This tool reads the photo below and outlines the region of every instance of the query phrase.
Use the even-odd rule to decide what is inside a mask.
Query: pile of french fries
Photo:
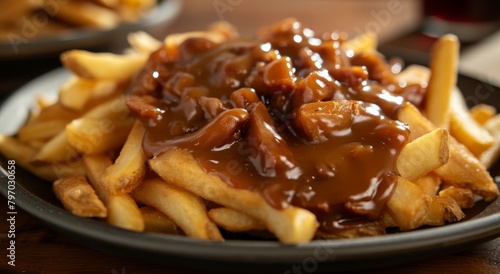
[[[40,36],[53,34],[53,33],[74,28],[84,28],[107,29],[113,28],[124,22],[137,22],[145,12],[156,6],[157,0],[2,0],[0,3],[0,38],[9,38],[9,34],[17,34],[24,38],[33,38],[34,35]]]
[[[124,91],[131,78],[142,69],[150,54],[161,47],[167,47],[172,55],[185,39],[192,37],[203,37],[219,43],[235,35],[226,25],[222,24],[203,32],[172,34],[159,41],[143,32],[129,34],[130,49],[121,55],[74,50],[64,53],[61,58],[63,63],[74,75],[60,88],[58,101],[51,103],[39,98],[28,120],[14,137],[0,135],[0,152],[39,177],[53,183],[53,190],[66,209],[76,215],[101,219],[114,226],[137,231],[182,234],[198,239],[223,241],[220,229],[235,232],[264,231],[271,234],[281,242],[294,244],[307,242],[319,238],[343,238],[385,234],[379,229],[360,228],[356,231],[345,231],[337,235],[325,235],[317,230],[318,224],[315,215],[306,209],[290,206],[280,210],[270,206],[258,192],[231,187],[215,175],[207,174],[187,150],[171,150],[150,159],[146,157],[141,144],[146,130],[141,122],[132,115],[126,105]],[[411,140],[402,150],[397,160],[398,178],[392,195],[383,212],[381,220],[386,228],[395,227],[405,231],[425,226],[441,226],[464,218],[463,209],[473,207],[479,196],[486,201],[493,201],[500,193],[487,169],[497,160],[500,150],[500,115],[490,106],[481,104],[468,109],[456,84],[459,41],[454,35],[446,35],[439,39],[432,50],[430,67],[410,66],[394,76],[400,83],[426,85],[427,91],[425,109],[419,109],[410,103],[405,104],[398,110],[397,119],[408,125],[411,132]],[[344,42],[341,49],[358,53],[376,51],[376,37],[368,34]],[[207,211],[205,201],[213,202],[221,206]],[[151,178],[144,175],[151,170],[160,176]]]

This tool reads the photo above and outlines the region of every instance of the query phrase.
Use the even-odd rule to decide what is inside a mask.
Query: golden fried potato
[[[53,189],[55,194],[67,210],[76,215],[83,217],[94,217],[105,218],[107,215],[107,209],[102,202],[97,196],[94,190],[90,185],[85,176],[77,176],[73,177],[67,177],[56,180],[53,184]]]

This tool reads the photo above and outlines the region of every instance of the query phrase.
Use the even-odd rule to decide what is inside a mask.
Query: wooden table
[[[183,9],[177,20],[173,24],[152,31],[155,36],[161,37],[168,33],[203,29],[209,23],[219,19],[225,19],[237,26],[243,34],[251,34],[260,26],[267,25],[286,17],[297,17],[306,25],[319,32],[331,30],[344,30],[353,35],[365,30],[378,30],[382,41],[388,41],[417,27],[420,16],[418,1],[332,1],[322,0],[308,1],[308,6],[304,6],[304,1],[269,1],[217,0],[205,1],[185,0]],[[0,273],[109,273],[113,274],[136,273],[197,273],[190,270],[167,267],[138,260],[132,260],[103,253],[86,247],[65,236],[52,231],[20,209],[16,217],[16,267],[8,266],[5,254],[7,246],[7,223],[2,221],[0,229]],[[468,250],[446,256],[439,256],[431,260],[383,269],[374,270],[370,273],[386,273],[390,272],[419,273],[500,273],[500,237]],[[5,61],[0,59],[0,95],[4,97],[31,79],[60,65],[57,56],[48,56],[41,58]],[[123,48],[123,41],[119,41],[106,49],[116,51]],[[0,205],[7,205],[7,200],[0,196]],[[1,210],[2,214],[1,219],[6,220],[5,210]],[[388,6],[391,2],[401,6]]]

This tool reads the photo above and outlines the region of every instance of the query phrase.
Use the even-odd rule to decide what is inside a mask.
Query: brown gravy
[[[262,31],[255,39],[237,37],[218,44],[204,38],[189,38],[179,46],[179,55],[173,58],[165,47],[152,54],[145,68],[130,86],[128,103],[130,108],[139,115],[147,129],[143,147],[150,158],[170,149],[187,149],[197,158],[201,167],[207,172],[216,175],[233,187],[258,191],[274,208],[283,208],[292,205],[309,209],[317,215],[321,231],[331,232],[364,222],[376,221],[392,193],[397,175],[396,162],[399,152],[409,139],[409,128],[394,119],[398,108],[408,96],[418,96],[418,91],[405,90],[396,84],[383,58],[376,54],[348,58],[341,48],[342,37],[334,34],[319,37],[296,21],[288,20]]]

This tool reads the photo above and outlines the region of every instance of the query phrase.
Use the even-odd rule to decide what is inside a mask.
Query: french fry
[[[158,210],[152,207],[144,206],[139,209],[145,224],[144,231],[147,232],[161,233],[181,235],[182,233],[181,229],[167,216]]]
[[[75,177],[68,177],[57,180],[54,182],[53,187],[54,192],[57,197],[63,204],[65,209],[78,216],[85,217],[96,217],[103,218],[107,216],[107,210],[103,203],[97,196],[94,190],[90,185],[84,175]]]
[[[435,171],[443,180],[449,184],[459,187],[469,188],[479,195],[483,197],[485,201],[492,201],[497,197],[499,193],[498,189],[489,173],[488,173],[486,169],[464,146],[457,142],[451,141],[451,151],[453,151],[450,156],[448,163],[437,169]]]
[[[431,196],[427,196],[429,199],[428,208],[426,212],[424,222],[423,220],[423,225],[437,226],[441,226],[447,223],[456,222],[460,220],[465,216],[464,214],[454,199],[450,197]],[[398,227],[398,225],[393,219],[390,215],[385,212],[382,216],[382,221],[386,227]]]
[[[449,146],[450,156],[448,162],[434,171],[437,174],[447,183],[453,185],[460,187],[471,188],[476,193],[483,197],[486,201],[490,201],[494,199],[499,195],[499,191],[492,178],[485,168],[471,153],[468,149],[457,141],[452,137],[450,137],[450,148]],[[435,130],[436,126],[429,121],[412,105],[408,103],[401,107],[397,114],[399,120],[409,125],[411,129],[411,140]]]
[[[266,236],[272,235],[285,244],[301,244],[316,239],[353,238],[386,234],[386,227],[396,227],[403,231],[415,229],[424,225],[436,226],[461,220],[464,216],[462,209],[474,206],[476,194],[491,202],[500,194],[487,169],[500,157],[500,117],[493,108],[480,104],[469,110],[456,85],[459,40],[453,35],[444,35],[432,48],[430,68],[412,65],[396,75],[376,48],[378,41],[374,33],[366,33],[345,42],[339,37],[340,47],[331,52],[332,39],[313,38],[322,43],[316,55],[332,55],[322,68],[307,51],[296,52],[307,67],[322,69],[337,68],[334,79],[307,70],[296,74],[291,59],[278,58],[278,51],[257,55],[257,64],[246,54],[254,54],[254,49],[232,44],[222,45],[222,56],[210,56],[209,63],[193,55],[195,61],[183,60],[174,64],[183,49],[190,53],[211,51],[211,46],[239,36],[237,31],[228,23],[215,23],[205,31],[172,34],[160,41],[142,31],[127,36],[131,46],[124,55],[73,50],[62,54],[61,61],[74,74],[59,90],[58,100],[53,104],[38,98],[37,107],[15,137],[0,135],[0,152],[37,176],[53,182],[53,191],[67,210],[78,216],[104,218],[111,225],[128,230],[178,234],[204,240],[223,241],[219,228],[235,232],[257,231]],[[400,151],[388,145],[391,153],[396,156],[396,184],[387,187],[391,194],[382,210],[380,218],[357,223],[347,222],[345,230],[328,232],[324,222],[345,215],[337,211],[337,205],[327,201],[310,210],[295,205],[298,199],[324,199],[313,193],[295,196],[269,185],[268,192],[232,186],[221,177],[226,175],[205,168],[190,150],[224,150],[228,147],[256,151],[243,156],[257,167],[256,171],[267,180],[284,175],[298,180],[333,176],[343,166],[320,162],[310,170],[295,154],[306,151],[304,146],[319,140],[338,145],[333,138],[363,124],[350,120],[364,99],[385,109],[397,109],[397,122],[405,123],[410,131],[410,139]],[[136,21],[143,11],[152,7],[157,0],[79,0],[62,4],[56,18],[101,28],[112,27],[120,21]],[[209,80],[210,89],[228,74],[228,81],[221,83],[224,99],[205,91],[196,71],[216,74],[216,81]],[[261,32],[260,41],[271,37],[273,47],[276,35],[301,25],[294,19],[289,19]],[[132,92],[124,92],[131,87],[138,87],[150,72],[142,70],[146,63],[149,68],[160,67],[161,86],[156,85]],[[166,140],[156,140],[156,131],[149,131],[151,125],[162,127],[164,122],[156,123],[154,119],[166,121],[165,136],[177,136]],[[326,90],[287,94],[295,86],[292,75],[309,88]],[[365,79],[373,91],[358,96],[359,81],[350,81],[353,75]],[[184,47],[181,43],[191,38],[207,39],[206,48]],[[230,88],[240,80],[231,79],[234,75],[245,77],[244,88],[228,93]],[[286,196],[278,208],[268,201],[276,191]],[[48,13],[55,0],[35,2]],[[148,57],[157,50],[168,59],[167,63]],[[297,147],[292,135],[298,132],[306,140]],[[152,142],[162,141],[164,146],[161,150],[150,151]],[[401,104],[394,94],[425,108],[420,110],[410,103]],[[268,93],[280,88],[288,91],[276,97]],[[403,141],[402,136],[393,136],[389,125],[386,136]],[[349,90],[333,91],[339,83]],[[290,113],[292,121],[280,124]],[[336,107],[336,100],[350,103]],[[314,187],[298,183],[294,188]],[[373,152],[360,141],[367,154]],[[179,121],[174,120],[178,114],[186,116]],[[230,55],[235,55],[237,62],[233,64]],[[351,136],[342,136],[341,144]],[[356,148],[352,153],[362,157]],[[339,158],[347,155],[339,150]],[[398,82],[401,88],[392,89]],[[360,161],[363,166],[372,162]]]
[[[106,185],[110,186],[112,192],[118,194],[128,193],[141,183],[146,172],[146,168],[145,163],[147,159],[142,147],[142,141],[145,131],[145,130],[141,122],[138,119],[133,126],[122,149],[121,149],[120,154],[113,164],[106,169],[102,179]]]
[[[121,228],[134,231],[138,231],[140,232],[144,230],[144,221],[141,213],[136,203],[128,193],[123,195],[111,196],[111,197],[107,205],[108,209],[108,216],[107,221],[112,225]]]
[[[59,120],[54,120],[42,121],[35,123],[31,123],[24,126],[20,128],[17,135],[20,141],[25,142],[29,142],[35,140],[46,140],[52,138],[60,132],[63,131],[67,123],[66,121],[57,119]]]
[[[419,137],[435,130],[437,127],[424,117],[420,111],[413,105],[409,103],[405,103],[398,111],[397,116],[398,120],[406,124],[411,128],[410,133],[410,141],[418,138]]]
[[[31,12],[31,4],[29,0],[5,0],[0,2],[0,24],[5,25],[12,24],[19,21],[19,18],[21,18],[30,12]]]
[[[49,100],[43,96],[37,96],[35,99],[35,110],[37,106],[39,109],[43,109],[51,107],[58,105],[59,106],[63,106],[60,104],[57,103],[59,102],[55,102],[55,103],[50,100]],[[33,108],[32,113],[34,110]]]
[[[138,54],[120,55],[109,53],[96,53],[80,50],[72,50],[66,52],[61,55],[61,60],[64,66],[80,77],[87,79],[94,79],[120,81],[125,81],[142,68],[148,58],[148,54]]]
[[[63,105],[69,108],[73,109],[77,111],[82,111],[89,100],[93,97],[97,96],[102,97],[110,94],[118,88],[116,83],[112,81],[100,80],[99,81],[86,79],[74,76],[73,76],[64,83],[61,87],[59,91],[59,102]]]
[[[56,179],[75,176],[84,175],[86,171],[85,170],[82,159],[78,158],[71,161],[66,162],[62,163],[55,163],[45,164],[44,166],[48,167],[52,170],[54,174],[54,178],[53,178],[49,181],[55,181]],[[36,167],[39,168],[39,166]]]
[[[24,143],[27,145],[36,150],[39,150],[45,145],[46,141],[44,140],[38,139],[34,139],[36,140],[30,140]]]
[[[470,115],[478,124],[483,125],[491,118],[497,113],[496,108],[492,106],[484,104],[478,104],[472,107],[471,107],[469,111]]]
[[[450,130],[451,135],[458,141],[464,145],[477,157],[493,145],[494,140],[487,130],[485,129],[471,117],[462,94],[458,88],[455,88],[452,95],[451,100]]]
[[[108,222],[112,225],[122,228],[137,231],[144,231],[144,222],[142,218],[142,215],[136,203],[129,194],[113,195],[109,189],[109,186],[104,184],[101,178],[107,167],[112,164],[110,157],[102,154],[96,154],[92,155],[83,155],[83,161],[89,182],[93,187],[97,195],[103,202],[106,206],[108,210]]]
[[[157,1],[155,0],[120,0],[123,6],[137,10],[143,10],[151,8]]]
[[[208,240],[222,241],[223,239],[216,225],[209,219],[205,206],[200,198],[185,190],[172,186],[160,179],[149,179],[141,183],[138,187],[133,190],[132,195],[137,202],[153,207],[166,215],[176,223],[184,232],[187,235],[194,238]]]
[[[464,218],[465,215],[456,202],[453,198],[446,196],[443,197],[439,196],[432,197],[427,213],[425,217],[424,224],[432,226],[441,226],[447,223],[452,222],[456,222]]]
[[[147,33],[143,31],[137,31],[139,32],[135,32],[128,34],[127,39],[132,48],[138,52],[146,53],[149,54],[160,48],[163,44],[158,40]]]
[[[448,128],[450,104],[451,102],[452,91],[456,84],[458,62],[459,46],[458,38],[452,34],[447,34],[438,39],[438,40],[433,46],[431,52],[431,57],[430,66],[431,74],[427,88],[426,115],[430,121],[438,127]]]
[[[37,103],[40,109],[37,113],[33,112],[32,117],[28,121],[25,126],[31,125],[33,123],[54,121],[59,120],[67,123],[81,115],[81,113],[72,109],[65,107],[61,102],[56,102],[47,106],[43,106],[48,103],[43,98],[39,97]]]
[[[494,145],[491,147],[480,156],[480,161],[485,167],[490,168],[500,156],[500,114],[497,114],[490,119],[485,123],[484,128],[489,131],[489,132],[493,137],[495,141]]]
[[[385,228],[391,226],[385,226],[385,223],[382,221],[376,221],[372,222],[366,223],[361,226],[350,228],[343,230],[337,232],[332,234],[317,230],[316,237],[320,239],[350,239],[362,237],[376,236],[385,235],[387,234]],[[386,213],[385,216],[389,216]]]
[[[412,181],[415,185],[419,186],[422,191],[427,195],[431,196],[435,196],[437,195],[441,185],[441,181],[440,177],[433,173],[430,173],[417,179]]]
[[[128,22],[135,22],[139,20],[144,11],[151,9],[155,5],[157,1],[155,0],[121,0],[121,5],[117,6],[117,9],[123,21]]]
[[[171,150],[163,154],[148,161],[151,168],[166,181],[177,186],[192,192],[201,197],[241,212],[264,223],[268,230],[274,234],[282,243],[301,243],[310,241],[314,235],[318,225],[315,215],[304,209],[290,206],[281,210],[276,209],[270,206],[259,193],[230,187],[219,178],[213,175],[204,172],[190,153],[184,150]],[[238,200],[233,198],[238,196]]]
[[[216,21],[208,26],[207,30],[210,32],[213,32],[221,34],[227,39],[236,38],[239,36],[238,30],[231,24],[226,21]]]
[[[42,163],[61,162],[70,161],[78,156],[77,151],[70,146],[67,140],[66,132],[62,131],[49,140],[38,152],[33,158],[33,162]]]
[[[0,134],[0,152],[9,159],[13,159],[18,164],[30,172],[43,179],[49,181],[54,181],[60,178],[68,176],[83,175],[85,171],[80,161],[75,161],[65,164],[60,164],[56,163],[40,165],[35,165],[31,162],[37,152],[35,149],[27,145],[12,137]]]
[[[265,226],[260,222],[254,219],[247,215],[235,210],[229,208],[223,207],[211,209],[208,213],[209,217],[219,226],[223,228],[228,231],[235,232],[241,232],[253,230],[266,230]]]
[[[100,30],[106,30],[117,27],[121,23],[137,22],[150,10],[157,4],[158,0],[63,0],[2,0],[0,3],[0,40],[11,40],[18,36],[26,38],[26,26],[20,18],[30,18],[43,16],[43,27],[37,26],[36,31],[30,32],[29,37],[34,39],[68,33],[76,29],[86,29],[90,28]]]
[[[441,166],[447,162],[450,154],[448,146],[449,146],[449,135],[447,130],[441,129],[435,129],[434,131],[420,136],[404,146],[399,155],[397,161],[397,168],[400,173],[401,177],[411,181],[421,177]]]
[[[401,177],[398,177],[394,191],[386,206],[386,211],[388,214],[402,231],[414,229],[421,226],[425,220],[430,201],[430,196],[425,195],[419,187],[411,182]],[[411,200],[411,203],[407,202]]]
[[[102,133],[103,127],[107,130],[116,126],[110,124],[113,118],[126,124],[131,122],[126,120],[129,114],[129,111],[122,97],[118,97],[101,104],[88,111],[82,118],[99,120],[103,120],[101,122],[97,122],[97,125],[102,125],[100,130],[98,126],[96,129]],[[69,145],[66,131],[61,132],[45,144],[33,159],[36,162],[62,162],[66,160],[70,160],[77,157],[78,153],[71,145]],[[79,142],[75,142],[74,146],[78,148]]]
[[[370,32],[366,32],[362,34],[348,40],[341,44],[341,47],[345,52],[352,51],[352,55],[358,54],[359,52],[364,51],[372,51],[376,50],[378,43],[378,38],[376,34],[377,33]]]
[[[81,119],[76,119],[66,126],[66,130],[65,131],[68,144],[75,150],[80,153],[87,154],[96,154],[108,152],[122,147],[134,122],[134,118],[129,118],[121,120],[102,119],[98,120],[86,118],[79,118]]]
[[[207,39],[215,43],[219,43],[227,39],[223,34],[217,32],[195,31],[193,32],[177,33],[168,35],[164,40],[164,45],[168,50],[169,54],[174,58],[178,57],[180,53],[178,48],[181,43],[190,38],[198,37]]]
[[[82,157],[86,172],[86,175],[89,182],[93,187],[97,195],[104,203],[106,205],[109,203],[112,195],[107,189],[107,186],[102,183],[101,177],[104,173],[106,168],[112,164],[110,157],[106,155],[96,154],[94,155],[85,155]]]
[[[470,189],[466,188],[462,188],[453,186],[448,186],[440,190],[438,195],[441,197],[445,197],[446,196],[453,198],[457,203],[461,209],[464,209],[473,207],[475,203],[475,198],[473,193]]]
[[[384,211],[381,216],[380,218],[382,222],[383,223],[385,228],[393,228],[398,227],[398,226],[392,218],[387,212],[388,211]]]

